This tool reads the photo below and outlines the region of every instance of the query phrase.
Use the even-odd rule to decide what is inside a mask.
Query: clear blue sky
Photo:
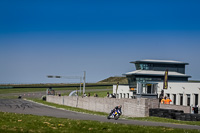
[[[127,72],[135,70],[135,66],[128,62],[143,59],[159,59],[176,60],[190,63],[186,68],[186,74],[191,75],[191,79],[200,80],[200,13],[200,0],[173,0],[163,1],[159,0],[145,1],[129,1],[103,0],[99,1],[91,0],[72,0],[68,1],[62,0],[27,0],[1,0],[0,6],[0,83],[43,83],[66,82],[79,82],[79,80],[57,79],[48,79],[46,75],[78,76],[83,75],[83,71],[86,71],[86,78],[87,82],[96,82],[111,76],[120,76]]]

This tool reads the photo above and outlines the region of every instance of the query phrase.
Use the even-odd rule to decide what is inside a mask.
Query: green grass
[[[54,103],[47,102],[40,99],[28,99],[30,100],[34,100],[32,101],[40,103],[51,106],[58,108],[60,108],[73,111],[86,113],[91,114],[93,114],[106,116],[109,114],[102,112],[92,111],[79,108],[69,106],[56,104]]]
[[[4,89],[0,89],[0,94],[14,93],[29,92],[45,91],[46,91],[47,88],[8,88]],[[56,88],[57,87],[53,88],[55,91],[66,90],[74,90],[78,89],[78,90],[81,88],[77,87],[58,87]],[[92,86],[90,87],[86,87],[86,90],[97,89],[109,89],[113,87],[111,86]]]
[[[46,88],[13,88],[11,89],[0,89],[0,94],[14,93],[28,92],[32,92],[41,91],[46,91]]]
[[[172,119],[165,118],[155,117],[139,117],[133,118],[129,117],[128,119],[136,120],[149,121],[159,122],[168,123],[181,124],[192,125],[196,125],[200,126],[200,121],[183,121]]]
[[[78,133],[128,133],[132,132],[137,133],[159,133],[163,132],[168,133],[175,133],[179,132],[182,133],[182,132],[187,133],[199,133],[200,131],[198,130],[178,129],[169,128],[161,127],[139,126],[135,125],[129,125],[121,124],[107,123],[94,121],[78,120],[73,120],[61,118],[56,118],[44,116],[39,116],[20,114],[10,113],[0,112],[0,132],[5,133],[25,132],[44,133],[57,133],[61,132]]]

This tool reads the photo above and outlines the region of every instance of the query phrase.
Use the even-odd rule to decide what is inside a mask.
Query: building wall
[[[199,103],[197,104],[199,107],[200,103],[200,83],[186,82],[168,82],[168,89],[165,89],[164,92],[164,96],[170,95],[169,96],[172,101],[170,104],[173,104],[174,102],[175,101],[175,105],[180,105],[181,103],[181,95],[182,97],[182,105],[184,106],[188,106],[188,96],[190,96],[189,102],[189,106],[193,106],[197,105],[194,103]],[[129,92],[129,97],[130,99],[132,95],[133,97],[133,91],[130,91],[129,85],[119,85],[117,90],[118,98],[124,98],[124,94],[127,95],[128,95]],[[163,82],[158,82],[158,96],[160,95],[161,91],[163,88]],[[116,91],[116,85],[113,85],[113,92],[115,95]],[[174,94],[176,97],[176,99],[174,101]],[[197,96],[198,98],[198,99],[196,98]]]
[[[119,85],[117,91],[117,98],[131,98],[133,95],[133,91],[130,91],[129,85]],[[116,91],[117,85],[113,85],[113,94],[116,94]]]
[[[185,106],[187,106],[187,98],[189,94],[190,96],[190,106],[195,106],[195,95],[198,96],[198,100],[197,101],[199,106],[200,104],[200,83],[186,82],[169,82],[168,85],[168,89],[166,89],[164,90],[164,94],[165,96],[169,95],[170,99],[172,99],[172,103],[170,104],[173,104],[174,97],[172,96],[176,95],[176,105],[180,105],[180,97],[183,96],[182,104]],[[163,82],[159,82],[158,85],[158,94],[160,94],[162,89],[163,89]]]
[[[156,99],[147,99],[143,98],[133,99],[124,99],[106,98],[91,97],[87,97],[81,98],[83,97],[67,96],[52,96],[48,95],[47,97],[47,101],[50,102],[59,104],[64,105],[81,108],[89,110],[102,112],[109,113],[114,107],[118,105],[122,105],[122,112],[124,116],[135,117],[142,117],[149,116],[149,108],[158,108],[159,104],[159,101]]]

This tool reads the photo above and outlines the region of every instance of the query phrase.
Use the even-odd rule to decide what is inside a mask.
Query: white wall
[[[173,94],[176,94],[176,105],[180,105],[180,95],[183,95],[183,105],[187,106],[187,94],[190,95],[190,105],[195,105],[195,94],[199,95],[198,96],[198,105],[200,105],[200,83],[186,82],[168,82],[168,89],[164,89],[164,95],[167,96],[165,95],[169,94],[171,99],[174,100],[173,98]],[[159,82],[158,85],[158,94],[160,94],[162,89],[163,89],[163,82]]]
[[[132,95],[133,97],[133,93],[134,92],[130,91],[129,85],[119,85],[118,84],[117,95],[118,93],[117,98],[131,98]],[[113,94],[115,94],[116,92],[116,87],[117,85],[113,85]]]
[[[174,96],[173,94],[177,95],[176,96],[176,105],[180,105],[180,96],[183,95],[183,101],[182,101],[184,106],[187,106],[187,95],[190,95],[190,106],[195,106],[195,95],[198,95],[198,105],[200,105],[200,83],[186,82],[168,82],[168,89],[166,89],[164,90],[164,94],[166,97],[168,93],[170,95],[170,99],[172,99],[171,105],[172,104],[173,104]],[[130,89],[128,85],[119,85],[118,87],[117,94],[118,98],[128,98],[128,93],[130,99],[132,95],[133,97],[133,93]],[[163,82],[158,82],[158,96],[160,95],[161,91],[163,88]],[[115,94],[116,92],[116,85],[113,85],[113,94]]]

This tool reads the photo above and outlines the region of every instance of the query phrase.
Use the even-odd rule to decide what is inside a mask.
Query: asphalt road
[[[119,119],[117,120],[112,119],[108,120],[107,118],[103,116],[93,115],[81,113],[70,111],[59,109],[54,108],[44,105],[20,99],[0,99],[0,111],[7,112],[19,113],[24,114],[30,114],[42,116],[49,116],[61,118],[65,118],[81,120],[91,120],[95,121],[108,122],[126,124],[138,125],[151,126],[159,126],[175,128],[193,129],[197,129],[200,130],[200,126],[188,125],[171,124],[155,122],[140,121],[132,120]]]

